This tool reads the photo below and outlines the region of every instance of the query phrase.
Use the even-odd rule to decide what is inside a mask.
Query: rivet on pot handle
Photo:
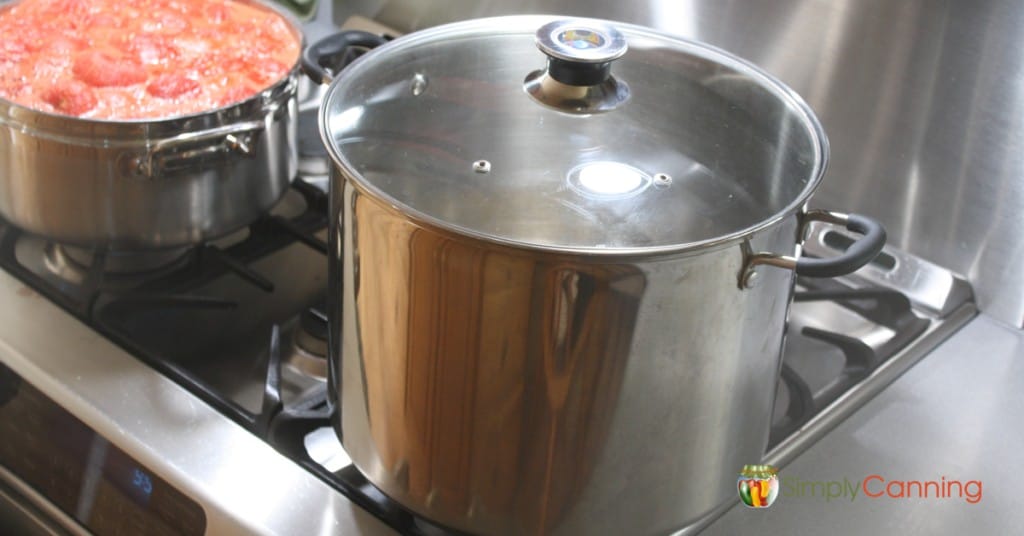
[[[371,49],[384,44],[388,41],[385,37],[375,34],[358,30],[346,30],[325,37],[307,47],[303,52],[301,60],[303,70],[313,81],[323,85],[329,84],[335,75],[340,72],[355,59],[352,49],[358,47]]]
[[[837,257],[824,259],[803,257],[797,258],[769,253],[760,253],[749,256],[741,276],[740,283],[742,288],[748,288],[754,285],[756,265],[765,265],[794,270],[796,274],[808,277],[836,277],[854,272],[872,261],[881,251],[886,241],[886,233],[882,225],[873,219],[857,214],[849,214],[820,210],[812,210],[805,213],[801,222],[800,238],[806,235],[804,231],[811,222],[816,221],[844,226],[847,230],[863,235]]]

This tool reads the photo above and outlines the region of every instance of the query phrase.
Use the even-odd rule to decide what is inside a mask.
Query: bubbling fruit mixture
[[[247,99],[285,77],[298,58],[300,43],[280,14],[256,6],[230,0],[22,0],[0,10],[0,97],[37,110],[67,115],[110,120],[165,118],[202,112]]]

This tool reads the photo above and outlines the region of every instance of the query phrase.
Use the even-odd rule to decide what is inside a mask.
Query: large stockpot
[[[884,229],[865,217],[805,209],[826,168],[827,140],[813,113],[797,95],[766,73],[723,51],[635,26],[545,17],[507,17],[458,23],[411,34],[372,50],[334,79],[321,108],[320,131],[334,161],[330,212],[331,384],[340,408],[335,426],[352,461],[373,484],[407,508],[454,529],[483,533],[658,534],[693,526],[736,498],[735,477],[744,465],[761,461],[767,442],[794,275],[835,276],[853,271],[873,259],[885,241]],[[801,258],[799,244],[809,221],[838,223],[865,236],[834,260]],[[320,78],[332,61],[317,54],[371,41],[361,34],[344,34],[309,48],[305,65]]]
[[[207,112],[157,120],[97,120],[47,113],[0,98],[0,217],[23,229],[60,243],[113,250],[137,250],[171,248],[195,244],[229,233],[257,219],[280,199],[297,173],[297,95],[299,84],[298,58],[289,74],[259,93],[243,101]],[[276,12],[286,20],[299,44],[303,37],[297,21],[285,12],[259,0],[237,0]]]

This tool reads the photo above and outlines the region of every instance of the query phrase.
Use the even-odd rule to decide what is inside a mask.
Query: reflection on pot
[[[430,505],[430,516],[441,519],[468,515],[486,520],[493,513],[515,512],[522,531],[548,531],[574,503],[586,485],[606,434],[619,392],[645,278],[635,267],[551,261],[486,248],[408,225],[376,225],[388,217],[378,204],[361,197],[354,209],[361,219],[356,234],[360,258],[378,270],[360,270],[357,284],[361,374],[370,438],[390,493],[413,498],[412,503]],[[355,432],[345,438],[350,449],[363,439]],[[507,520],[491,519],[496,529]]]

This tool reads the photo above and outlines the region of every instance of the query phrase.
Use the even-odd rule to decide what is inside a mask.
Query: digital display
[[[149,475],[140,469],[137,468],[132,471],[132,483],[138,491],[141,491],[142,495],[145,499],[145,502],[147,502],[152,493],[153,488],[152,481]]]
[[[87,426],[0,363],[0,444],[0,463],[92,532],[102,535],[140,534],[155,535],[204,534],[206,526],[205,513],[199,505]]]

